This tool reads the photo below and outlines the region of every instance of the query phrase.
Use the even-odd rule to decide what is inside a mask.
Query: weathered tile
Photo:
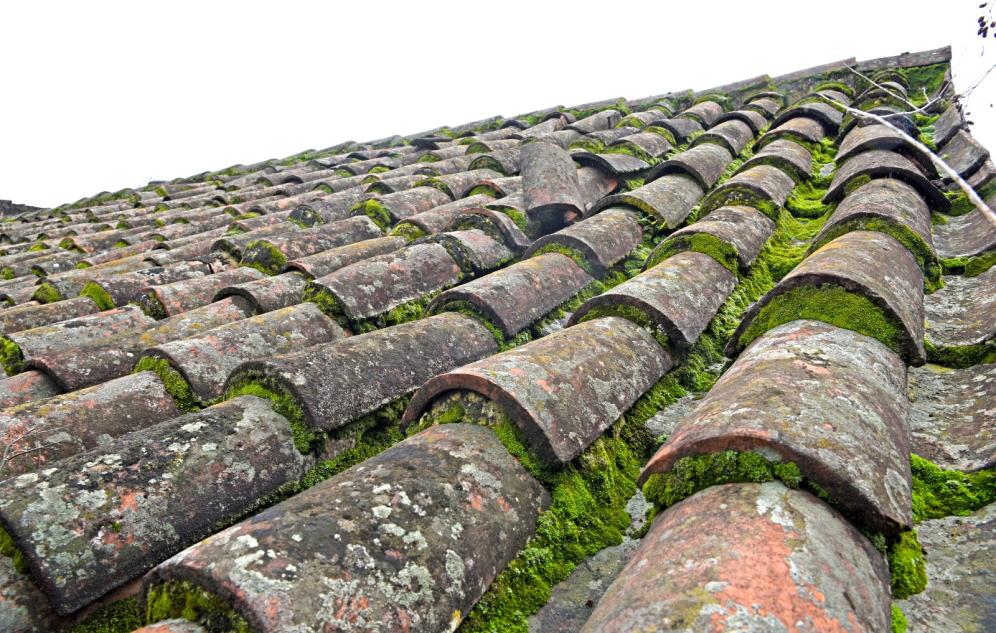
[[[804,622],[818,630],[889,631],[890,605],[888,571],[883,558],[868,541],[834,510],[811,495],[774,482],[763,484],[733,484],[713,487],[678,504],[659,516],[624,570],[608,590],[581,631],[585,633],[609,633],[640,630],[671,631],[738,630],[790,630]]]
[[[533,532],[537,516],[549,503],[548,493],[508,453],[490,429],[456,423],[430,428],[374,457],[169,559],[145,578],[143,595],[152,603],[158,591],[168,591],[170,582],[191,580],[222,598],[257,631],[332,630],[345,626],[391,630],[453,630]]]

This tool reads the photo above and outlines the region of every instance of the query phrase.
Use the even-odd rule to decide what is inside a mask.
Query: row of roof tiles
[[[906,365],[925,362],[924,285],[939,281],[940,259],[991,252],[995,234],[937,255],[929,213],[947,208],[929,157],[889,130],[849,119],[827,101],[891,112],[874,88],[852,98],[834,83],[786,108],[781,93],[754,94],[736,111],[708,98],[680,111],[671,99],[651,99],[632,115],[606,107],[584,118],[558,111],[459,142],[429,134],[395,150],[368,150],[279,171],[270,166],[134,194],[129,203],[24,219],[7,232],[8,300],[27,304],[0,312],[6,332],[3,430],[14,457],[6,461],[0,520],[30,572],[3,579],[8,629],[37,631],[64,625],[107,601],[138,589],[152,619],[195,614],[208,630],[370,630],[455,628],[525,546],[559,492],[543,474],[569,469],[648,392],[682,366],[775,232],[791,194],[824,165],[812,156],[837,137],[837,166],[824,198],[833,207],[804,260],[748,310],[726,347],[735,362],[644,468],[640,480],[662,512],[634,558],[595,610],[587,630],[674,629],[767,619],[883,630],[890,616],[888,566],[859,529],[899,538],[911,525]],[[690,457],[752,452],[799,470],[781,483],[742,483],[664,495]],[[372,412],[404,407],[395,445],[313,486],[315,470],[361,444]],[[988,272],[958,299],[978,310],[992,296]],[[961,129],[947,136],[941,152],[985,152]],[[959,162],[984,190],[986,159]],[[891,91],[908,97],[902,72],[878,75]],[[28,243],[43,243],[61,257],[32,255]],[[956,224],[945,232],[959,246],[968,239]],[[30,270],[45,276],[40,288],[22,280]],[[993,324],[983,324],[980,345],[991,345]],[[486,416],[473,393],[498,405]],[[117,219],[129,228],[86,230]],[[257,509],[304,487],[308,488],[259,513]],[[543,321],[567,305],[570,318]],[[961,223],[986,227],[974,211]],[[251,215],[237,221],[220,204]],[[185,631],[193,625],[171,622],[159,627]],[[788,588],[798,600],[774,599]]]

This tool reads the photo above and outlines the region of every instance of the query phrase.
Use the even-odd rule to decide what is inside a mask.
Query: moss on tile
[[[355,204],[350,210],[350,215],[365,215],[371,219],[377,226],[386,231],[391,226],[392,222],[391,214],[385,206],[377,199],[369,199]]]
[[[450,197],[451,199],[455,199],[455,196],[447,183],[438,177],[430,176],[415,182],[412,188],[422,187],[424,186],[434,188]]]
[[[329,459],[320,459],[302,478],[292,490],[286,491],[287,496],[311,487],[343,471],[352,466],[377,455],[405,438],[400,426],[401,418],[413,394],[407,394],[394,400],[332,432],[329,436],[329,444],[338,445],[347,439],[353,445]]]
[[[965,215],[975,210],[975,206],[964,192],[960,190],[944,192],[944,195],[948,200],[951,206],[947,213],[948,215],[955,216]]]
[[[148,590],[145,607],[145,618],[148,623],[177,618],[197,622],[209,633],[253,633],[249,623],[218,595],[186,580],[172,580],[152,585]]]
[[[98,307],[101,311],[113,309],[116,305],[111,295],[98,283],[93,281],[89,281],[84,284],[79,296],[89,297]]]
[[[279,273],[287,263],[287,258],[282,251],[266,239],[250,242],[245,249],[241,264],[271,276]]]
[[[844,94],[850,97],[854,97],[854,90],[849,86],[841,82],[833,81],[825,81],[814,86],[813,91],[818,92],[822,90],[835,90]]]
[[[25,360],[21,349],[18,344],[8,337],[4,336],[0,339],[0,364],[8,376],[12,376],[25,370]]]
[[[710,233],[698,233],[684,234],[667,238],[661,247],[655,251],[652,258],[647,261],[646,265],[648,269],[681,252],[692,251],[708,255],[734,274],[738,274],[738,251],[734,246],[723,241]]]
[[[939,346],[931,341],[928,335],[924,342],[928,362],[952,368],[967,368],[982,363],[996,363],[996,341],[987,341],[971,345],[947,345]]]
[[[941,266],[946,274],[959,274],[969,277],[975,277],[989,270],[996,262],[996,250],[991,250],[979,255],[967,257],[942,258],[940,261]]]
[[[651,165],[657,164],[660,160],[652,155],[641,147],[624,139],[605,148],[604,153],[609,154],[624,154],[641,160]]]
[[[26,557],[14,541],[8,532],[0,524],[0,555],[11,559],[15,571],[21,574],[29,574],[29,568]]]
[[[862,174],[848,180],[844,186],[844,198],[850,195],[858,189],[871,182],[873,179],[870,175]]]
[[[508,173],[502,163],[490,155],[482,155],[475,158],[468,167],[468,170],[485,169],[490,169],[506,176],[512,175]]]
[[[59,290],[52,284],[48,282],[42,282],[31,296],[31,299],[43,304],[55,303],[64,300],[65,298]]]
[[[200,410],[200,401],[194,393],[189,383],[167,359],[155,356],[142,356],[131,372],[135,373],[146,371],[151,371],[159,377],[167,391],[174,400],[180,411],[189,412]]]
[[[581,268],[587,273],[594,276],[593,270],[591,264],[582,252],[578,250],[556,242],[549,242],[535,251],[529,256],[533,257],[548,253],[559,253],[571,259]]]
[[[668,472],[651,474],[642,488],[644,496],[658,507],[659,512],[708,487],[730,483],[761,483],[778,480],[793,488],[798,488],[802,482],[802,476],[798,467],[792,462],[774,462],[753,451],[723,451],[709,454],[684,457],[678,460]]]
[[[153,291],[149,290],[130,303],[138,306],[146,315],[158,320],[166,319],[169,316],[164,306]]]
[[[470,422],[485,425],[492,429],[512,455],[551,492],[551,505],[538,519],[535,534],[526,546],[498,576],[462,623],[460,631],[527,631],[527,617],[537,611],[549,600],[552,588],[570,575],[576,565],[605,547],[620,543],[630,521],[624,505],[635,491],[635,478],[643,461],[653,446],[653,437],[640,425],[627,424],[625,416],[566,468],[550,470],[534,458],[523,435],[500,407],[478,395],[466,392],[450,392],[431,406],[420,426],[436,423]]]
[[[38,243],[33,245],[26,250],[29,252],[37,252],[44,251],[49,249],[48,245],[42,243]]]
[[[325,433],[312,429],[304,420],[303,410],[292,394],[276,381],[264,376],[252,373],[240,375],[227,389],[223,400],[228,400],[243,395],[251,395],[269,400],[274,411],[286,418],[289,422],[296,448],[303,454],[316,454],[324,445]]]
[[[604,142],[596,138],[590,137],[582,137],[568,145],[570,149],[578,149],[597,154],[604,152],[606,148],[606,146]]]
[[[651,318],[641,309],[631,305],[619,302],[614,304],[598,306],[585,313],[579,322],[583,322],[611,316],[623,318],[632,322],[649,332],[662,348],[670,350],[669,338],[662,328],[652,322]]]
[[[648,126],[642,130],[644,131],[653,133],[663,137],[673,146],[678,145],[674,135],[671,131],[659,126]]]
[[[908,530],[900,533],[897,539],[890,543],[887,552],[887,557],[890,569],[890,581],[893,598],[904,599],[923,591],[927,585],[926,562],[924,553],[914,530]]]
[[[747,345],[771,329],[794,320],[809,319],[821,321],[875,338],[895,352],[900,353],[904,329],[898,321],[868,297],[849,291],[835,284],[820,284],[820,285],[795,287],[773,298],[759,312],[741,337],[741,345]]]
[[[104,606],[98,609],[81,621],[67,629],[64,633],[128,633],[137,629],[146,624],[136,596],[132,596]]]
[[[420,227],[410,222],[403,221],[399,223],[391,230],[390,235],[401,237],[410,243],[417,239],[418,239],[429,234]]]
[[[823,198],[827,192],[827,188],[817,181],[810,179],[795,186],[786,201],[786,207],[795,217],[814,218],[828,216],[837,207],[835,203],[824,203]]]
[[[891,607],[891,614],[890,633],[906,633],[908,625],[905,615],[899,607],[894,604]]]
[[[945,62],[936,64],[902,69],[900,71],[906,79],[909,87],[909,100],[919,107],[927,102],[927,97],[922,96],[925,89],[928,96],[935,95],[943,83],[947,72],[950,67],[950,63]]]
[[[425,315],[426,306],[439,291],[432,292],[420,297],[396,306],[378,315],[368,318],[356,320],[349,318],[341,304],[331,291],[319,285],[310,284],[305,290],[301,301],[315,303],[323,313],[337,321],[341,326],[350,330],[354,333],[364,333],[419,319]]]
[[[492,335],[500,351],[508,350],[528,342],[533,338],[528,326],[522,331],[518,332],[510,338],[505,336],[501,328],[480,312],[476,306],[470,302],[461,300],[447,302],[436,309],[436,313],[443,312],[456,312],[471,317],[483,325]]]
[[[996,501],[996,468],[969,473],[953,470],[945,470],[926,459],[914,454],[910,458],[913,481],[913,515],[916,522],[950,516],[967,516],[982,507]]]
[[[0,276],[5,280],[15,279],[16,275],[12,268],[8,267],[3,267],[0,271]]]
[[[502,193],[492,186],[484,184],[474,186],[464,197],[470,197],[478,195],[485,195],[491,198],[497,199],[502,197]]]
[[[776,203],[760,195],[751,189],[735,184],[731,184],[723,189],[714,191],[702,204],[702,213],[706,214],[722,206],[733,206],[740,205],[751,206],[773,220],[777,220],[781,207]]]
[[[834,225],[821,235],[819,240],[813,242],[812,251],[847,233],[854,231],[872,231],[889,235],[901,243],[913,256],[924,275],[926,291],[931,292],[939,288],[941,267],[933,249],[921,236],[905,224],[878,216],[854,216]]]

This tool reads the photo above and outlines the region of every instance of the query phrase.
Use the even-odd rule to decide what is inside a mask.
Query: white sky
[[[363,141],[498,115],[510,116],[558,104],[570,105],[613,97],[635,98],[674,90],[706,88],[766,73],[773,76],[852,56],[858,60],[953,45],[956,89],[964,90],[996,61],[996,38],[984,49],[974,30],[981,0],[786,2],[761,1],[562,3],[509,0],[498,2],[211,2],[47,2],[35,0],[0,5],[0,198],[49,207],[93,194],[291,154],[348,140]],[[969,100],[977,138],[996,151],[996,71]]]

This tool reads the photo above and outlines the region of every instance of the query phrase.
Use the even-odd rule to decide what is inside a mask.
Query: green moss
[[[347,441],[353,445],[339,453],[333,458],[320,461],[307,472],[290,494],[304,490],[378,454],[405,438],[400,428],[400,421],[412,394],[407,394],[349,423],[332,434],[330,444],[338,446]]]
[[[269,400],[274,411],[286,418],[290,424],[295,445],[302,454],[311,454],[320,451],[324,443],[325,435],[321,432],[314,430],[304,421],[303,410],[289,391],[275,381],[251,373],[239,376],[228,388],[223,399],[227,400],[243,395],[252,395]]]
[[[362,214],[368,217],[383,230],[387,230],[392,225],[392,219],[390,213],[387,208],[376,199],[369,199],[355,204],[350,210],[350,215],[357,215]]]
[[[970,473],[943,469],[928,460],[913,454],[910,460],[913,479],[913,513],[915,522],[951,516],[967,516],[976,510],[996,500],[996,470],[991,469]]]
[[[872,181],[872,177],[866,174],[864,174],[852,178],[845,183],[844,188],[844,197],[848,196],[855,191]]]
[[[165,307],[158,298],[153,291],[150,290],[130,303],[139,306],[145,314],[157,320],[161,320],[168,317]]]
[[[835,204],[825,204],[822,199],[827,194],[827,188],[819,186],[818,182],[811,180],[796,185],[786,201],[786,207],[795,217],[815,218],[830,214],[836,208]]]
[[[486,143],[478,141],[474,141],[473,139],[465,139],[466,142],[462,141],[459,143],[467,145],[466,154],[482,154],[491,152],[491,148]]]
[[[582,137],[569,145],[569,149],[578,149],[597,154],[602,153],[606,148],[605,143],[597,138],[586,137]]]
[[[538,519],[535,534],[518,556],[502,571],[463,622],[460,631],[526,631],[526,618],[549,600],[553,586],[568,577],[576,565],[605,547],[619,543],[631,520],[625,511],[625,504],[635,491],[635,478],[642,462],[654,445],[653,439],[645,429],[629,424],[624,416],[601,438],[597,440],[576,460],[565,468],[555,471],[546,468],[534,458],[523,435],[500,408],[476,394],[450,392],[430,408],[431,423],[460,421],[481,424],[490,427],[513,456],[551,492],[551,505]]]
[[[854,231],[872,231],[881,233],[891,236],[901,243],[914,257],[925,277],[925,282],[935,286],[940,280],[940,265],[931,246],[926,243],[922,237],[905,224],[878,216],[852,216],[852,217],[831,227],[821,235],[819,240],[813,242],[810,250],[814,251],[825,244],[847,233]]]
[[[637,307],[622,303],[598,306],[590,310],[581,317],[581,322],[612,316],[623,318],[628,320],[647,330],[663,348],[669,349],[669,343],[668,336],[661,327],[653,323],[648,315]]]
[[[902,326],[869,298],[852,292],[833,284],[822,285],[797,287],[775,297],[763,307],[741,337],[740,344],[746,345],[773,328],[795,320],[808,319],[821,321],[875,338],[899,354],[903,331]]]
[[[6,280],[14,279],[16,276],[13,270],[9,267],[3,267],[0,271],[0,277]]]
[[[502,163],[490,155],[482,155],[475,158],[468,167],[468,170],[486,169],[490,169],[499,173],[505,176],[509,176],[509,175]]]
[[[64,300],[65,298],[59,290],[52,284],[48,282],[43,282],[35,291],[30,298],[43,304],[54,303]]]
[[[390,233],[390,235],[402,237],[408,242],[412,242],[429,234],[426,231],[414,224],[409,222],[400,222]]]
[[[502,197],[501,193],[493,187],[489,185],[482,184],[474,187],[469,191],[465,197],[471,197],[477,195],[484,195],[496,199]]]
[[[97,610],[80,622],[69,628],[65,633],[128,633],[141,627],[145,623],[136,597],[132,596],[102,607]]]
[[[37,252],[47,250],[50,248],[46,244],[42,243],[37,243],[28,248],[28,252]]]
[[[890,544],[887,555],[890,568],[890,579],[893,598],[904,599],[923,591],[927,585],[927,579],[925,563],[925,556],[915,531],[902,531],[898,538]]]
[[[519,229],[524,232],[528,232],[528,220],[523,212],[513,207],[498,205],[489,207],[508,216]]]
[[[989,251],[980,255],[968,258],[964,268],[964,275],[967,277],[976,277],[989,270],[996,262],[996,251]]]
[[[418,158],[417,162],[421,163],[432,162],[437,162],[441,160],[441,157],[434,153],[430,152],[426,152]]]
[[[315,303],[323,313],[337,320],[339,324],[355,333],[363,333],[419,319],[425,314],[425,308],[431,300],[438,292],[432,293],[397,306],[379,315],[367,319],[355,320],[349,318],[336,297],[325,287],[315,284],[310,284],[305,290],[302,301]]]
[[[101,311],[113,309],[115,306],[115,302],[109,293],[97,282],[87,281],[81,291],[79,295],[91,298]]]
[[[924,342],[928,362],[953,368],[967,368],[982,363],[996,363],[996,342],[990,341],[969,345],[937,346],[927,337]]]
[[[382,173],[390,171],[390,168],[384,165],[378,165],[371,168],[368,172],[370,174],[375,174]]]
[[[186,580],[171,580],[164,583],[155,584],[148,590],[145,608],[145,618],[148,623],[177,618],[189,620],[201,624],[208,633],[253,633],[247,621],[219,596]]]
[[[8,376],[12,376],[21,372],[25,369],[24,357],[21,348],[12,340],[5,336],[0,339],[0,364]]]
[[[890,633],[906,633],[908,625],[905,615],[900,608],[893,604],[891,608],[891,618]]]
[[[909,87],[909,100],[918,106],[922,106],[927,100],[924,96],[924,89],[928,97],[936,94],[943,82],[946,72],[951,67],[948,62],[902,69]]]
[[[951,206],[947,213],[953,216],[959,216],[967,214],[975,210],[975,206],[964,192],[960,190],[954,191],[949,191],[944,193]]]
[[[755,452],[726,451],[704,455],[689,456],[679,459],[668,472],[652,474],[643,486],[643,495],[657,506],[659,512],[708,487],[721,484],[751,482],[760,483],[778,480],[793,488],[798,488],[802,482],[802,476],[797,466],[790,462],[773,462]]]
[[[241,265],[253,268],[267,275],[277,275],[287,263],[287,258],[282,251],[270,242],[265,240],[257,240],[248,244],[242,258]]]
[[[969,277],[975,277],[989,270],[996,262],[996,251],[989,251],[980,255],[968,257],[941,258],[940,263],[943,270],[946,274],[959,274]]]
[[[642,131],[653,133],[663,137],[674,147],[678,144],[672,132],[662,127],[656,126],[648,126]]]
[[[448,184],[444,181],[437,177],[431,176],[416,182],[412,188],[425,186],[434,188],[444,193],[451,198],[455,198]]]
[[[948,224],[947,216],[943,214],[936,211],[931,211],[931,224],[934,226],[939,226]]]
[[[773,220],[778,218],[780,207],[772,201],[759,195],[750,189],[737,185],[733,185],[716,191],[708,197],[702,204],[701,214],[705,215],[722,206],[731,206],[742,205],[751,206]]]
[[[22,551],[18,548],[13,539],[5,529],[0,524],[0,555],[11,559],[15,571],[22,574],[29,574],[29,568],[26,557]]]
[[[152,371],[160,378],[166,390],[174,400],[181,411],[188,412],[199,410],[201,404],[188,382],[170,362],[164,358],[153,356],[142,356],[134,367],[133,373],[144,371]]]
[[[605,148],[605,153],[615,153],[628,155],[641,160],[651,165],[661,162],[657,158],[653,156],[641,147],[629,141],[621,140]]]
[[[818,83],[812,90],[816,92],[823,90],[835,90],[853,98],[854,94],[853,88],[841,82],[829,81]]]
[[[652,258],[647,261],[647,269],[651,268],[680,252],[691,251],[702,253],[710,256],[723,266],[735,274],[738,274],[738,252],[735,247],[708,233],[693,233],[689,234],[683,234],[666,239],[654,252]]]
[[[574,261],[577,265],[590,275],[594,275],[592,267],[585,256],[581,252],[577,250],[556,242],[549,242],[532,253],[531,258],[546,253],[559,253],[568,257]]]

